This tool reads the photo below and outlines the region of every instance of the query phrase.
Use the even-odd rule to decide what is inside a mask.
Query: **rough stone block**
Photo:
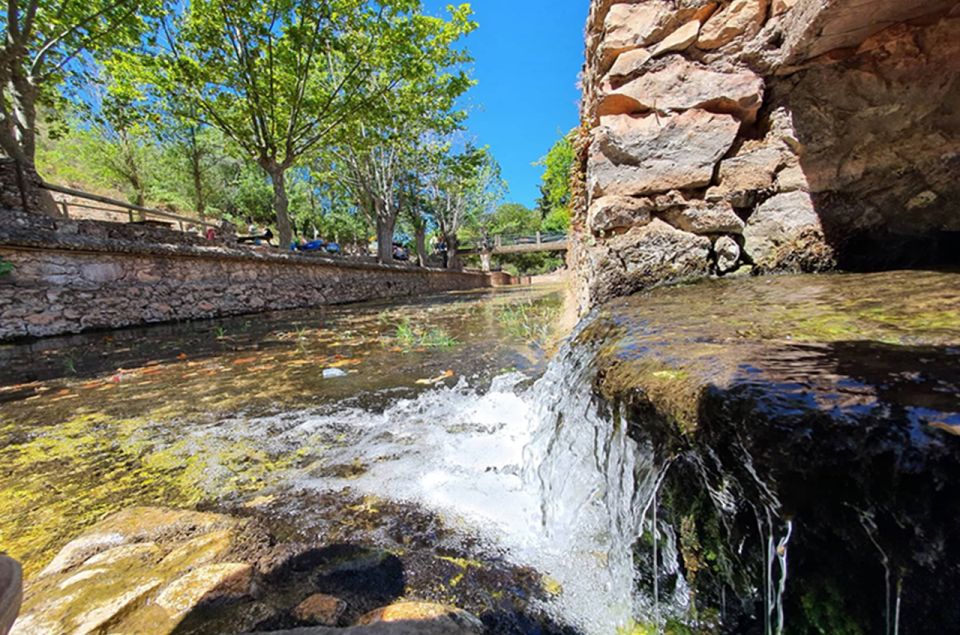
[[[742,120],[753,121],[762,103],[764,83],[758,76],[747,70],[731,72],[717,72],[674,55],[663,68],[645,74],[601,96],[598,108],[598,115],[629,114],[654,110],[665,111],[680,111],[698,108],[714,112],[729,113]]]
[[[714,49],[722,47],[739,37],[751,38],[759,32],[765,21],[769,0],[735,0],[713,15],[701,29],[697,46],[702,49]]]
[[[835,264],[833,250],[826,244],[820,219],[809,194],[800,191],[775,195],[763,203],[750,217],[744,230],[745,250],[759,271],[816,271],[832,268]]]
[[[660,284],[708,275],[711,267],[710,254],[711,244],[708,238],[677,230],[659,219],[655,219],[650,223],[614,237],[589,250],[586,256],[586,261],[591,270],[588,285],[591,304],[601,303],[614,297],[625,295]]]
[[[730,203],[709,203],[702,201],[691,201],[686,205],[669,209],[660,214],[661,218],[678,229],[696,234],[741,234],[744,228],[744,223],[734,211]]]
[[[636,198],[620,196],[606,196],[595,200],[591,205],[588,212],[588,225],[593,233],[602,234],[616,229],[627,228],[648,223],[651,219],[651,213],[655,208],[654,202],[647,198]]]
[[[618,195],[636,196],[682,189],[705,187],[711,182],[715,165],[731,146],[737,134],[739,124],[734,117],[695,109],[673,116],[646,115],[637,117],[626,115],[607,116],[601,119],[601,126],[595,131],[587,171],[588,188],[593,196]]]

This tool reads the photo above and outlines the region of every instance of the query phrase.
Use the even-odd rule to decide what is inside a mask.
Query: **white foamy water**
[[[634,564],[631,552],[657,481],[650,456],[641,456],[617,418],[599,411],[592,395],[591,355],[564,350],[533,386],[522,387],[525,377],[519,373],[500,376],[485,393],[474,390],[463,380],[454,387],[442,387],[393,403],[380,413],[354,408],[323,415],[306,413],[219,426],[218,435],[254,437],[269,451],[299,451],[323,457],[327,464],[361,463],[368,469],[356,479],[291,475],[291,486],[340,491],[345,485],[358,492],[420,504],[477,533],[517,565],[529,565],[558,583],[562,591],[545,610],[591,634],[611,634],[641,609],[633,591]]]

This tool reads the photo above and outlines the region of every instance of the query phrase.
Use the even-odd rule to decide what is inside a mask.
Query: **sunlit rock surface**
[[[719,227],[712,237],[727,236],[740,247],[735,263],[712,250],[705,270],[721,275],[752,266],[754,272],[810,272],[839,268],[860,270],[957,262],[960,257],[960,191],[957,184],[960,132],[960,10],[954,0],[896,2],[839,0],[737,0],[719,3],[700,0],[625,2],[593,0],[588,21],[582,109],[581,174],[587,186],[577,201],[570,263],[579,274],[578,294],[581,313],[610,296],[594,294],[591,252],[608,248],[609,226],[590,222],[589,210],[604,196],[646,197],[652,192],[679,190],[688,204],[686,212],[654,213],[682,231],[690,231],[691,218],[710,208],[699,203],[725,201],[747,225],[749,238]],[[629,285],[612,291],[623,296],[636,290]],[[650,285],[659,282],[657,272],[650,270]],[[771,218],[771,199],[778,217]]]

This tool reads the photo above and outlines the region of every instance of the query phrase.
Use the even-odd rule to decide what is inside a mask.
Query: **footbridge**
[[[485,251],[494,255],[544,252],[551,251],[563,252],[567,250],[569,241],[567,234],[559,232],[549,233],[538,232],[532,235],[498,235],[487,239],[485,250],[482,241],[474,241],[463,244],[457,251],[462,255],[476,255]]]

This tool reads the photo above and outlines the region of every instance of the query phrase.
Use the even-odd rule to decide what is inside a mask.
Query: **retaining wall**
[[[0,260],[13,263],[13,272],[0,276],[0,341],[27,336],[43,336],[150,323],[194,319],[394,297],[402,297],[494,286],[488,274],[427,269],[400,265],[382,265],[207,242],[159,228],[60,219],[0,210]]]
[[[575,210],[570,262],[576,274],[581,311],[615,296],[626,295],[666,281],[739,272],[815,271],[834,268],[871,269],[951,263],[960,261],[960,78],[960,3],[955,0],[591,0],[583,85],[581,154],[583,183]]]

